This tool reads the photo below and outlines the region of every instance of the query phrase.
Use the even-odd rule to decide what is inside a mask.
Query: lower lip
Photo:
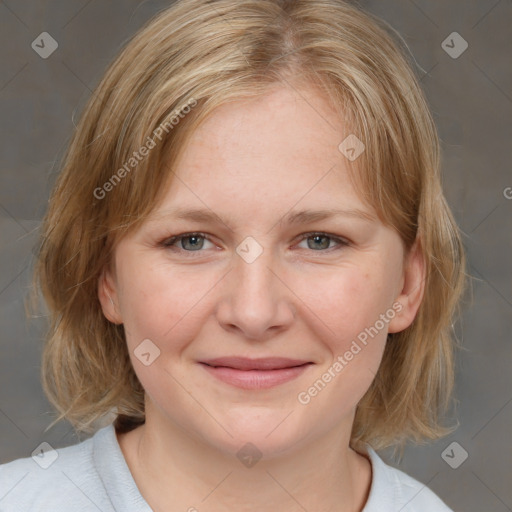
[[[241,370],[225,367],[215,367],[209,366],[204,363],[200,363],[211,375],[224,382],[243,389],[267,389],[290,381],[296,378],[304,372],[312,364],[310,363],[301,366],[272,370]]]

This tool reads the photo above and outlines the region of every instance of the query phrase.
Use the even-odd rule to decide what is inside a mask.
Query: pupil
[[[198,236],[188,236],[188,237],[184,239],[186,244],[186,241],[192,241],[192,243],[190,244],[192,248],[201,248],[200,239],[202,237]]]
[[[324,239],[324,243],[326,240],[327,242],[327,246],[325,243],[324,244],[320,244],[321,246],[320,248],[327,248],[329,244],[328,239],[329,238],[323,235],[314,235],[313,238],[315,242],[315,244],[323,239]],[[318,244],[313,248],[319,248],[319,246]]]

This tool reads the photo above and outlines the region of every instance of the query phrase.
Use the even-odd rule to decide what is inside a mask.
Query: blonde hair
[[[443,436],[451,430],[440,425],[440,417],[449,405],[454,379],[452,322],[465,287],[465,257],[460,234],[441,190],[439,139],[425,99],[407,55],[388,25],[351,4],[336,0],[182,0],[156,15],[130,40],[109,68],[89,101],[67,149],[43,225],[41,247],[35,275],[50,312],[51,324],[43,353],[42,376],[44,391],[60,414],[53,424],[65,417],[79,430],[90,432],[97,420],[114,411],[116,429],[125,432],[144,422],[144,391],[131,365],[122,325],[111,324],[103,315],[97,293],[98,280],[120,238],[142,223],[174,176],[170,170],[191,133],[217,107],[228,102],[261,95],[279,83],[319,87],[348,128],[339,141],[353,133],[365,144],[365,151],[350,166],[352,179],[362,198],[375,208],[380,218],[399,233],[408,251],[419,236],[426,267],[424,296],[414,322],[402,332],[389,334],[379,373],[358,405],[350,445],[359,450],[367,442],[376,449],[404,443],[408,439],[418,442]],[[132,161],[134,153],[151,140],[156,143],[142,160]]]

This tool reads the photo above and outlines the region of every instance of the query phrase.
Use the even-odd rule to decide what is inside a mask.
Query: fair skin
[[[384,351],[387,334],[405,329],[415,318],[423,293],[424,266],[417,244],[407,256],[397,232],[379,222],[374,211],[358,197],[348,177],[348,161],[337,146],[350,133],[317,90],[277,86],[263,97],[222,105],[194,133],[174,170],[177,175],[148,220],[137,230],[122,239],[116,247],[114,260],[99,281],[99,297],[107,319],[124,324],[132,365],[146,392],[146,423],[127,434],[117,434],[120,446],[140,492],[155,511],[254,512],[262,510],[356,512],[363,510],[371,486],[372,470],[367,458],[348,447],[356,406],[372,383]],[[298,358],[313,362],[297,378],[268,389],[241,389],[210,376],[198,360],[233,355],[255,358],[271,356]],[[296,397],[324,374],[338,356],[346,352],[357,335],[375,323],[398,300],[403,307],[308,405],[300,403]],[[344,215],[294,225],[280,222],[290,211],[356,208],[376,217],[372,220]],[[210,210],[225,222],[177,220],[169,212],[178,207]],[[237,254],[236,247],[250,235],[264,250],[251,264]],[[133,352],[147,338],[160,349],[160,356],[146,367]],[[253,467],[245,467],[235,454],[249,441],[264,455]],[[159,243],[173,235],[202,232],[208,238],[178,240],[169,248]],[[300,236],[312,232],[328,233],[328,239]],[[351,242],[342,246],[336,238]]]

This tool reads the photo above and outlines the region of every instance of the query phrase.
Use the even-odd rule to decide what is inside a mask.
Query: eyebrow
[[[375,216],[369,212],[356,208],[354,209],[336,209],[310,210],[292,211],[283,216],[276,224],[282,225],[286,224],[290,225],[305,224],[328,219],[339,216],[343,216],[363,220],[367,222],[373,222],[377,220]],[[180,208],[178,209],[170,210],[166,216],[173,217],[177,219],[208,223],[223,223],[229,227],[230,224],[221,218],[212,211],[207,209],[192,209]]]

